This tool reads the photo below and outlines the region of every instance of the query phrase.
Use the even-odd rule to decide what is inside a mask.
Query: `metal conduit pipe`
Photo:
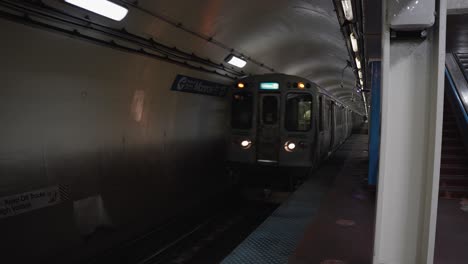
[[[156,13],[139,5],[137,1],[120,0],[116,0],[116,2],[119,2],[125,6],[131,7],[144,13],[167,23],[168,24],[180,29],[192,35],[209,42],[225,50],[246,60],[258,66],[266,69],[272,72],[275,72],[275,69],[263,63],[256,60],[249,56],[246,56],[241,52],[217,40],[212,37],[195,31],[188,28],[180,22],[174,20],[168,17],[161,14]]]
[[[18,21],[22,23],[36,26],[63,33],[99,44],[108,46],[129,52],[137,53],[158,59],[164,60],[184,66],[189,68],[217,74],[232,79],[237,79],[237,77],[244,76],[244,72],[227,68],[223,63],[218,64],[208,59],[204,59],[192,54],[165,45],[157,42],[152,39],[147,39],[130,33],[124,29],[120,30],[107,27],[94,22],[79,18],[47,6],[43,4],[39,5],[29,3],[25,6],[9,1],[1,0],[0,5],[7,11],[0,11],[0,16],[5,19]],[[92,31],[113,38],[110,41],[97,38],[79,32],[76,27]],[[114,40],[120,40],[136,47],[133,48],[119,44]],[[189,62],[195,63],[200,65],[189,64]],[[218,72],[217,70],[225,72]],[[209,67],[214,69],[205,68]],[[151,53],[155,52],[159,54]]]

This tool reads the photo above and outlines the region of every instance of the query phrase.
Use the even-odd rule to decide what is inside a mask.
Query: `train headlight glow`
[[[249,149],[251,147],[252,143],[250,140],[242,140],[240,143],[241,147],[244,149]]]
[[[240,81],[237,85],[238,88],[241,89],[245,88],[245,84],[241,82]]]
[[[287,152],[291,152],[295,150],[296,148],[296,144],[294,142],[288,141],[287,141],[284,146],[284,148]]]
[[[300,89],[304,89],[305,88],[305,84],[303,82],[299,82],[298,84],[298,88]]]
[[[128,13],[128,9],[125,8],[110,1],[106,0],[65,0],[65,2],[69,3],[95,13],[117,21],[121,21]]]
[[[230,64],[239,68],[243,68],[247,63],[246,61],[240,58],[235,56],[232,54],[231,54],[226,57],[225,62],[229,63]]]

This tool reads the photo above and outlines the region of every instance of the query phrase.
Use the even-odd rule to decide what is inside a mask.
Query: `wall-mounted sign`
[[[207,95],[214,96],[224,97],[229,89],[229,86],[208,81],[190,77],[181,75],[177,75],[173,83],[171,90],[176,91],[187,92],[192,93],[203,94]]]
[[[60,185],[23,193],[13,195],[0,198],[0,219],[3,218],[20,214],[28,212],[33,210],[55,205],[69,199],[68,194],[68,188],[64,186]]]

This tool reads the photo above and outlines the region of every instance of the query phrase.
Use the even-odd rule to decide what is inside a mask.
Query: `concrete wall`
[[[223,169],[227,105],[224,98],[169,91],[177,73],[229,84],[227,79],[190,70],[164,62],[107,48],[53,33],[1,20],[2,39],[0,47],[0,197],[56,185],[68,186],[71,200],[15,216],[0,218],[1,248],[17,263],[28,260],[71,263],[140,233],[227,187]],[[85,240],[97,225],[110,227],[111,231],[95,235]]]

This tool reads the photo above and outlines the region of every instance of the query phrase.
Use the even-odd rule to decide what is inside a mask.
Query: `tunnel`
[[[467,45],[468,1],[464,0],[240,0],[236,1],[216,0],[0,0],[0,219],[2,263],[93,263],[236,264],[240,263],[443,264],[468,263],[468,50]]]

